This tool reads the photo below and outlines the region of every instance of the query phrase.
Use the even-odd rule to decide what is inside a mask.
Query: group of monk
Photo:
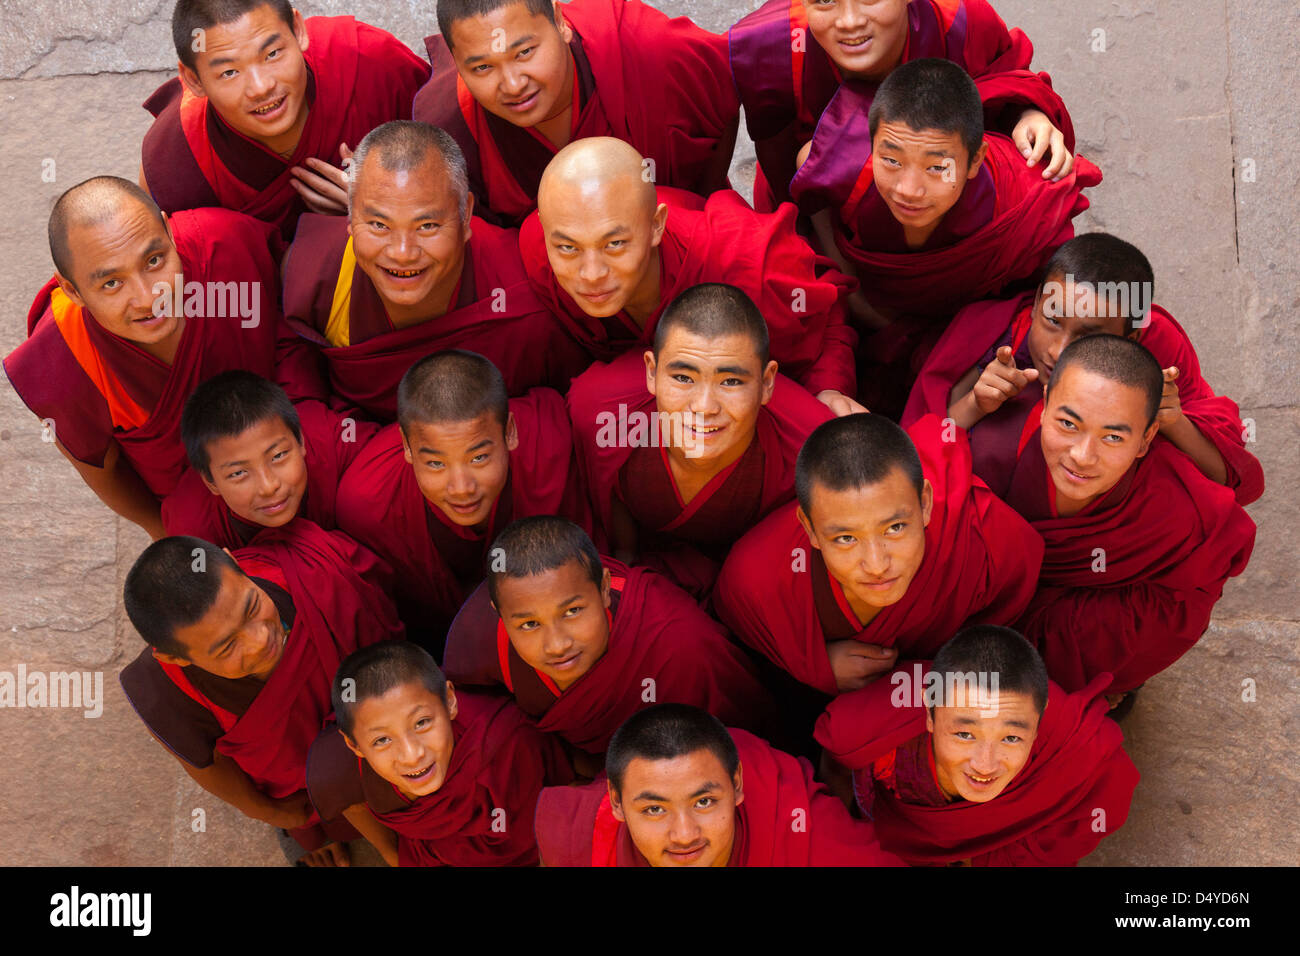
[[[1073,865],[1125,822],[1138,778],[1119,725],[1141,687],[1196,644],[1228,579],[1246,568],[1256,529],[1243,507],[1262,495],[1263,477],[1236,405],[1210,388],[1185,330],[1153,300],[1153,268],[1130,242],[1072,228],[1101,172],[1076,152],[1070,116],[1020,30],[1009,30],[986,0],[768,0],[721,36],[635,0],[440,0],[427,62],[388,33],[345,16],[304,18],[285,0],[178,0],[172,19],[179,72],[152,95],[138,183],[103,175],[67,189],[52,207],[48,237],[55,273],[34,299],[26,339],[3,363],[13,387],[96,496],[153,538],[124,580],[124,608],[146,645],[119,678],[143,724],[206,792],[298,839],[307,865],[347,865],[347,841],[366,838],[390,865]],[[741,108],[759,157],[752,204],[728,184]]]

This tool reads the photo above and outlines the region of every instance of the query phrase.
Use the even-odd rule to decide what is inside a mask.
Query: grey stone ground
[[[1107,175],[1080,227],[1112,230],[1144,247],[1157,269],[1157,298],[1189,329],[1211,382],[1237,399],[1255,424],[1270,491],[1250,510],[1259,526],[1258,546],[1247,574],[1229,584],[1210,631],[1184,659],[1149,684],[1124,729],[1142,777],[1128,825],[1087,861],[1113,865],[1294,865],[1300,858],[1296,809],[1297,666],[1300,608],[1295,572],[1300,449],[1299,209],[1300,81],[1294,67],[1300,12],[1290,0],[1234,4],[1218,0],[998,0],[1000,13],[1036,41],[1036,68],[1049,70],[1073,113],[1082,151]],[[141,645],[120,607],[121,578],[148,538],[104,508],[54,450],[5,380],[0,392],[0,670],[102,670],[106,700],[101,718],[57,709],[0,711],[0,864],[284,865],[271,828],[246,819],[198,790],[141,726],[120,691],[115,675]],[[93,174],[134,176],[148,116],[138,105],[173,67],[167,25],[171,0],[3,0],[0,16],[0,194],[9,227],[0,238],[0,355],[19,344],[31,295],[52,272],[43,232],[50,204],[60,191]],[[432,0],[303,2],[306,14],[347,12],[391,30],[421,52],[420,37],[435,30]],[[720,31],[758,0],[660,0],[659,6]],[[743,144],[736,155],[739,182],[753,153]],[[45,159],[55,161],[55,182],[41,180]],[[206,831],[192,829],[196,808],[206,812]],[[1241,699],[1248,678],[1257,686],[1255,703]]]

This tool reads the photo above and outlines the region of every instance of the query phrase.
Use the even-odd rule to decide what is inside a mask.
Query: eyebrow
[[[508,48],[508,50],[514,50],[530,42],[535,42],[536,36],[531,33],[513,42]],[[488,58],[486,54],[481,54],[465,58],[464,65],[473,65]]]
[[[438,220],[446,217],[446,213],[443,209],[434,208],[436,209],[420,211],[411,218],[414,220]],[[392,218],[388,213],[367,204],[362,211],[365,217],[369,218],[386,219]]]
[[[598,239],[602,242],[607,241],[628,231],[628,227],[619,225],[608,231]],[[550,236],[553,241],[560,241],[573,243],[577,242],[573,238],[557,230],[553,230]]]
[[[258,52],[263,53],[272,46],[282,41],[282,33],[276,32],[266,39],[260,46]],[[230,56],[216,57],[209,61],[209,66],[214,68],[222,65],[235,62],[235,58]]]
[[[241,465],[247,463],[248,459],[240,459],[223,462],[218,465],[218,469],[225,469],[237,465]],[[274,441],[264,450],[263,455],[270,453],[278,446],[283,443],[284,438],[280,437]]]
[[[89,275],[92,282],[126,271],[126,267],[116,265],[98,268]],[[161,238],[155,237],[143,251],[142,258],[146,259],[158,252],[163,250],[167,247]]]
[[[725,374],[747,376],[752,377],[753,373],[750,369],[742,366],[721,366],[713,369],[713,374]],[[666,368],[671,371],[678,370],[700,373],[699,367],[685,360],[676,359],[667,363]]]
[[[656,802],[665,803],[669,802],[669,798],[647,791],[643,791],[633,798],[633,802]],[[695,799],[711,792],[720,790],[721,786],[717,782],[709,781],[691,795],[688,799]]]
[[[1121,423],[1102,426],[1104,430],[1116,431],[1128,434],[1132,434],[1131,426]],[[1069,415],[1077,420],[1081,423],[1085,423],[1083,417],[1069,407],[1062,405],[1058,410]]]
[[[952,155],[951,151],[945,150],[928,150],[922,155],[929,156],[936,156],[942,158],[948,158]],[[898,151],[904,151],[902,146],[888,139],[884,139],[881,143],[881,149],[889,148]]]
[[[467,449],[472,452],[494,444],[494,439],[490,438],[486,438]],[[422,445],[419,449],[420,454],[425,455],[441,455],[445,453],[437,449]]]

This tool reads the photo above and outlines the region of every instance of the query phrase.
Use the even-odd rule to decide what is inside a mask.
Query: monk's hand
[[[1164,381],[1160,406],[1157,415],[1160,431],[1165,432],[1178,424],[1183,417],[1180,399],[1180,392],[1176,381],[1181,371],[1175,366],[1163,370]]]
[[[1038,379],[1037,368],[1020,369],[1016,367],[1012,348],[1002,345],[993,361],[986,367],[972,390],[973,398],[981,415],[986,416],[993,413],[1007,401],[1017,396],[1030,383]]]
[[[817,399],[830,408],[836,417],[859,413],[866,413],[868,409],[853,399],[834,389],[826,389],[817,394]]]
[[[291,184],[312,212],[329,215],[342,215],[348,212],[348,170],[353,153],[344,142],[340,147],[343,167],[336,167],[322,160],[313,157],[306,160],[307,168],[296,166],[291,169]]]
[[[1022,114],[1013,131],[1012,138],[1016,146],[1026,158],[1028,167],[1034,166],[1050,151],[1051,160],[1043,170],[1042,178],[1055,181],[1069,174],[1073,167],[1074,158],[1065,147],[1064,135],[1041,110],[1029,109]]]
[[[898,654],[898,649],[863,643],[853,639],[846,639],[828,643],[827,650],[839,693],[844,693],[862,688],[881,675],[894,667]]]
[[[291,830],[306,826],[315,812],[305,789],[273,801],[274,808],[264,821],[280,829]]]

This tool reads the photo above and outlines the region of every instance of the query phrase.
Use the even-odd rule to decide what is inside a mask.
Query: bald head
[[[637,150],[624,141],[609,137],[590,137],[575,141],[559,151],[544,171],[538,188],[539,214],[545,220],[547,216],[547,206],[577,199],[591,200],[617,190],[619,195],[642,207],[649,215],[653,215],[657,200],[653,178],[649,172],[650,168]]]
[[[71,283],[73,251],[68,238],[74,230],[103,225],[116,217],[141,206],[153,217],[165,224],[162,212],[150,196],[136,184],[122,178],[110,176],[100,176],[92,178],[70,188],[61,195],[52,209],[48,224],[48,238],[51,256],[59,274]]]
[[[454,139],[442,129],[423,122],[407,121],[392,121],[377,127],[364,137],[354,153],[349,173],[349,205],[354,204],[360,183],[377,168],[391,173],[411,172],[430,163],[436,164],[440,178],[445,177],[457,201],[461,219],[466,216],[469,192],[467,166],[463,153]]]

